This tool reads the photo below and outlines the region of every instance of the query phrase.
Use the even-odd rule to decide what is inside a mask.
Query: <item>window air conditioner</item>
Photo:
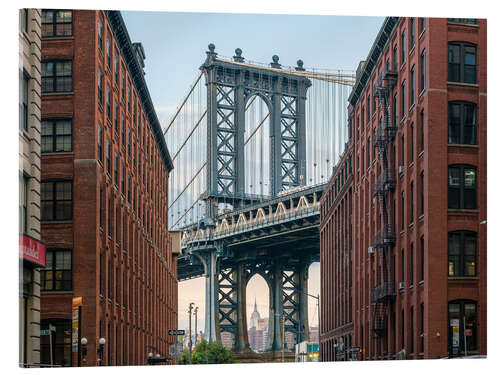
[[[402,166],[399,166],[399,170],[398,170],[400,174],[404,172],[404,165],[400,165]]]
[[[399,282],[399,289],[404,289],[404,282]]]
[[[368,247],[368,254],[374,254],[375,252],[375,248],[373,246],[369,246],[371,247]]]

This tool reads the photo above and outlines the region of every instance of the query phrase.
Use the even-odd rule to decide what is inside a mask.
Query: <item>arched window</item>
[[[477,144],[477,106],[475,103],[454,101],[449,103],[448,110],[448,144]]]
[[[448,209],[477,209],[477,172],[476,167],[469,165],[450,165],[448,168]]]
[[[465,355],[470,355],[478,350],[477,323],[477,305],[476,301],[466,300],[455,300],[448,303],[448,338],[449,354],[450,358]]]
[[[462,276],[469,277],[477,275],[477,233],[469,231],[455,231],[448,233],[448,276],[452,277],[457,276]]]

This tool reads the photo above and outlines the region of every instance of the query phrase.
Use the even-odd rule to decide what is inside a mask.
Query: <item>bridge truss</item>
[[[355,78],[351,73],[305,70],[301,59],[293,69],[282,66],[276,54],[269,65],[246,62],[238,48],[232,58],[218,57],[214,45],[210,43],[206,59],[199,74],[163,132],[173,156],[174,169],[169,180],[169,226],[171,230],[183,230],[182,255],[178,261],[179,281],[204,275],[206,282],[205,334],[209,340],[220,340],[223,332],[233,335],[233,350],[244,352],[249,350],[246,317],[246,285],[253,275],[260,274],[269,285],[269,326],[267,351],[280,351],[284,343],[283,330],[297,342],[308,339],[307,294],[308,267],[314,261],[319,261],[319,199],[347,140],[347,100]]]

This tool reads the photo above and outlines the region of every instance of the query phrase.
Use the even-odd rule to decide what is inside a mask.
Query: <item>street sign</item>
[[[168,335],[170,336],[174,336],[185,335],[185,330],[168,330]]]
[[[40,330],[40,334],[41,336],[45,335],[49,335],[49,333],[50,335],[49,330]]]

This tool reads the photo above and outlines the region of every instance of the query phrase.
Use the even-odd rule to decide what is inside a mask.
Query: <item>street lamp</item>
[[[81,345],[81,352],[82,362],[86,362],[86,358],[85,358],[87,354],[87,346],[86,346],[88,342],[87,338],[83,337],[82,337],[80,341]]]
[[[99,366],[102,366],[104,350],[104,346],[106,342],[105,338],[101,337],[99,340],[99,344],[98,349],[99,358],[98,360],[99,362]]]
[[[189,305],[188,314],[189,312],[189,364],[192,364],[192,338],[191,327],[192,321],[191,321],[193,306],[194,308],[194,304],[192,301]]]

